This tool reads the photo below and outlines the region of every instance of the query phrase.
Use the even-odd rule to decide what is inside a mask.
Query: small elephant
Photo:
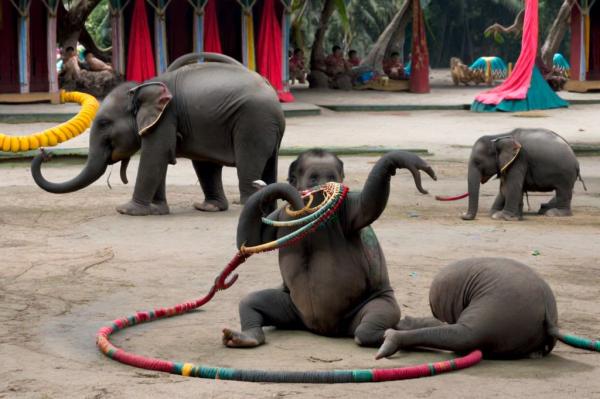
[[[516,129],[508,133],[482,137],[477,140],[472,149],[468,169],[468,188],[469,200],[468,211],[461,216],[465,220],[473,220],[477,215],[480,184],[484,184],[496,174],[500,179],[500,191],[492,205],[491,214],[492,219],[512,221],[522,219],[523,203],[523,195],[529,191],[546,192],[556,191],[554,198],[541,206],[539,213],[548,216],[572,216],[571,203],[574,184],[578,178],[582,181],[578,161],[570,145],[558,134],[546,129]]]
[[[262,326],[272,326],[289,329],[301,329],[328,336],[353,336],[358,345],[376,347],[383,342],[385,330],[395,326],[400,319],[400,310],[389,281],[385,259],[375,234],[370,225],[384,212],[389,194],[391,177],[398,168],[406,168],[412,173],[418,190],[422,193],[427,193],[421,186],[420,169],[435,179],[435,172],[421,158],[408,152],[396,151],[383,156],[373,168],[361,192],[351,191],[331,221],[296,244],[279,250],[279,262],[283,283],[283,287],[255,292],[244,298],[240,304],[241,333],[227,328],[223,330],[223,343],[229,347],[256,347],[266,342]],[[298,192],[331,181],[342,182],[344,178],[343,163],[338,157],[326,151],[315,149],[303,153],[289,166],[289,184],[282,183],[269,185],[249,198],[240,217],[237,236],[238,247],[255,245],[276,239],[291,232],[292,228],[275,229],[261,223],[262,209],[278,199],[285,199],[297,210],[305,205]],[[270,216],[271,219],[290,220],[286,212],[282,208]],[[319,203],[322,198],[314,198],[314,203]]]
[[[121,161],[121,179],[126,183],[126,169],[130,157],[141,149],[141,157],[133,197],[128,203],[117,207],[119,213],[130,215],[168,214],[169,210],[165,193],[165,182],[168,164],[175,164],[177,156],[191,159],[205,197],[204,203],[195,203],[196,208],[203,211],[222,211],[228,209],[228,202],[223,189],[221,175],[223,166],[237,166],[242,204],[256,190],[252,184],[256,179],[271,183],[276,182],[278,153],[285,127],[284,115],[275,91],[260,75],[245,68],[235,60],[219,54],[200,53],[182,56],[172,64],[167,72],[143,84],[127,82],[117,87],[104,99],[91,127],[88,159],[84,168],[77,177],[63,183],[49,183],[41,174],[42,155],[38,155],[32,163],[31,170],[35,181],[44,190],[54,193],[67,193],[84,188],[102,176],[108,165]],[[216,62],[196,63],[199,58]],[[195,65],[185,65],[193,60]]]
[[[557,327],[557,309],[554,295],[547,283],[531,268],[513,260],[502,258],[472,258],[453,263],[442,269],[433,280],[429,293],[429,301],[434,318],[404,318],[395,329],[386,331],[384,343],[379,350],[377,358],[387,357],[404,348],[423,347],[460,352],[465,352],[480,349],[487,358],[515,358],[544,356],[550,353],[561,335]]]

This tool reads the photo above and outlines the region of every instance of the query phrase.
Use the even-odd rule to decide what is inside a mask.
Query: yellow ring
[[[47,146],[53,146],[77,136],[81,134],[90,127],[99,107],[98,101],[92,96],[88,94],[79,92],[66,92],[61,89],[60,98],[62,103],[69,102],[81,104],[81,108],[78,114],[64,123],[37,133],[25,136],[13,136],[5,135],[0,133],[0,150],[6,152],[22,152]]]

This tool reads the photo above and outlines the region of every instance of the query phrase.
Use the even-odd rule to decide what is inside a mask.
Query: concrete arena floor
[[[201,296],[235,251],[235,229],[241,206],[233,204],[229,212],[203,215],[192,208],[191,203],[202,198],[190,161],[181,160],[169,169],[167,193],[173,214],[161,217],[132,218],[118,215],[113,207],[128,200],[134,187],[120,184],[116,167],[111,178],[113,189],[108,190],[104,177],[84,191],[58,196],[43,192],[32,183],[28,163],[0,163],[0,324],[0,398],[98,398],[195,396],[217,398],[309,398],[362,397],[366,395],[434,398],[463,397],[599,398],[598,355],[558,344],[551,356],[539,360],[485,361],[472,369],[428,379],[377,384],[325,386],[255,384],[189,379],[125,367],[102,356],[93,345],[96,328],[115,318]],[[428,148],[436,154],[428,159],[439,175],[439,182],[423,179],[431,195],[419,195],[406,171],[394,176],[388,209],[374,225],[388,262],[389,273],[404,315],[428,315],[427,289],[437,270],[450,262],[472,256],[508,256],[529,264],[545,277],[557,295],[560,322],[564,329],[597,339],[600,328],[600,313],[597,305],[600,294],[598,240],[600,227],[600,157],[579,158],[588,191],[576,184],[573,218],[553,219],[528,214],[524,222],[506,223],[492,221],[486,214],[497,190],[497,180],[483,186],[480,213],[476,222],[462,222],[457,216],[466,208],[466,202],[436,203],[433,194],[458,194],[465,190],[467,147],[481,134],[505,131],[514,126],[541,126],[553,128],[574,142],[600,143],[597,124],[598,106],[578,106],[569,111],[554,111],[544,118],[518,118],[508,115],[487,115],[453,112],[394,114],[334,114],[289,120],[284,145],[381,145]],[[351,339],[331,339],[304,332],[268,331],[266,346],[253,350],[230,350],[220,344],[221,327],[238,327],[237,303],[246,293],[280,283],[276,254],[254,257],[241,267],[239,282],[197,313],[134,328],[114,336],[114,343],[139,354],[227,367],[305,370],[312,369],[390,367],[447,359],[449,354],[425,352],[401,352],[391,359],[373,361],[375,350],[356,347]],[[377,157],[343,157],[349,187],[359,190]],[[75,160],[45,164],[46,177],[59,180],[75,176],[82,164]],[[233,168],[224,170],[224,186],[231,201],[237,199],[237,180]],[[550,196],[538,194],[530,196],[532,213]],[[282,181],[293,158],[281,157],[279,174]],[[129,180],[134,182],[138,164],[135,158],[129,168]],[[26,125],[18,128],[31,132],[39,126]]]

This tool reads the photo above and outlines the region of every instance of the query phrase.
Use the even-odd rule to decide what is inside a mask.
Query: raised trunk
[[[278,199],[282,199],[291,204],[293,209],[298,210],[303,208],[304,204],[300,195],[294,187],[286,183],[276,183],[267,186],[249,197],[240,215],[237,232],[237,244],[240,249],[242,245],[249,246],[254,246],[262,243],[262,238],[263,226],[261,219],[264,215],[263,210],[273,206]]]
[[[562,41],[569,27],[571,12],[574,2],[570,0],[564,0],[564,1],[552,25],[544,43],[541,49],[542,60],[544,61],[545,65],[551,68],[553,64],[553,56],[559,49]]]
[[[469,204],[467,213],[463,215],[463,219],[467,220],[471,220],[475,218],[477,214],[478,210],[479,193],[481,181],[481,173],[474,165],[470,164],[469,166],[468,177]]]
[[[58,194],[68,193],[82,189],[88,186],[100,178],[104,173],[107,167],[106,157],[96,156],[90,153],[86,164],[80,174],[72,179],[62,183],[56,183],[50,182],[44,178],[41,172],[41,164],[44,158],[44,154],[37,155],[33,160],[31,166],[31,170],[33,178],[36,183],[40,187],[46,191]]]

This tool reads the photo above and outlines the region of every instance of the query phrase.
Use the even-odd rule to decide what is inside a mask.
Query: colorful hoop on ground
[[[217,278],[210,290],[205,296],[194,301],[182,303],[170,308],[160,308],[136,314],[125,318],[115,320],[109,325],[103,327],[96,333],[96,343],[101,352],[112,359],[131,366],[149,370],[160,371],[191,377],[256,382],[287,383],[349,383],[390,381],[424,377],[470,367],[480,362],[482,358],[482,351],[476,350],[466,356],[446,361],[398,368],[384,369],[318,371],[274,371],[224,368],[181,362],[174,362],[133,354],[115,346],[108,339],[113,333],[135,325],[184,314],[202,306],[210,301],[218,291],[231,287],[237,279],[237,274],[229,277],[234,270],[253,254],[274,250],[296,243],[329,221],[336,213],[348,193],[348,187],[338,183],[328,183],[315,190],[309,190],[303,193],[304,198],[320,191],[324,192],[325,201],[311,209],[309,203],[303,210],[310,208],[310,214],[294,221],[293,225],[301,227],[289,234],[274,241],[252,247],[242,247]],[[263,218],[262,222],[277,227],[287,227],[288,223],[282,223]]]

